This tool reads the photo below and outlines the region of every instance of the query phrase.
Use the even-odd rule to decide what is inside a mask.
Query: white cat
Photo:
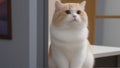
[[[94,58],[91,49],[91,45],[89,44],[88,37],[88,22],[87,15],[85,11],[85,9],[86,1],[83,1],[83,2],[79,4],[80,3],[64,3],[64,4],[59,1],[56,1],[55,4],[55,12],[54,14],[52,23],[50,27],[51,39],[51,45],[49,51],[49,56],[48,60],[49,68],[93,68],[94,62]]]

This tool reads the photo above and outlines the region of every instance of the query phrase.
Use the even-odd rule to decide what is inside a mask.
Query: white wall
[[[49,22],[49,28],[50,26],[50,25],[52,21],[53,14],[55,9],[55,1],[57,0],[48,0],[49,4],[48,11],[49,17],[48,15]],[[50,45],[50,33],[48,31],[49,35],[49,40],[48,45]],[[49,30],[50,28],[47,29]]]
[[[28,33],[29,29],[29,13],[28,15],[29,9],[28,11],[29,7],[29,1],[27,0],[11,0],[12,2],[12,35],[13,37],[12,38],[14,39],[10,40],[0,40],[0,68],[28,68],[29,58],[29,31]]]
[[[0,68],[43,68],[43,47],[44,43],[43,39],[44,37],[43,33],[44,33],[43,29],[44,27],[43,23],[45,23],[44,20],[44,10],[43,12],[44,4],[43,0],[15,0],[11,0],[12,2],[12,37],[13,35],[12,40],[0,40]]]
[[[48,6],[49,12],[49,23],[51,23],[53,14],[55,9],[54,6],[55,8],[55,1],[57,0],[48,0],[49,2],[49,8]]]
[[[97,19],[97,22],[96,27],[97,25],[96,32],[97,32],[96,35],[96,44],[106,45],[111,46],[120,46],[120,29],[119,31],[120,27],[120,18],[116,19],[112,18],[113,19],[109,18],[111,19]],[[102,15],[102,14],[107,15],[120,15],[120,6],[119,8],[120,4],[119,5],[120,1],[120,0],[97,0],[97,5],[98,3],[97,10],[97,14]]]
[[[37,0],[29,0],[29,68],[37,68]]]

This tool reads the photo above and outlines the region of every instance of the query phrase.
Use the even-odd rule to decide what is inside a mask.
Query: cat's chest
[[[87,29],[81,30],[82,31],[76,30],[60,30],[52,29],[51,31],[51,35],[53,39],[63,42],[77,42],[87,38],[88,34],[88,33]]]

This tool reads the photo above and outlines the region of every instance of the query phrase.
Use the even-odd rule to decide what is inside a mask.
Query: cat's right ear
[[[86,1],[84,1],[80,3],[80,7],[83,9],[85,9],[86,3]]]
[[[60,1],[56,1],[55,4],[55,9],[57,10],[61,8],[62,7],[62,3]]]

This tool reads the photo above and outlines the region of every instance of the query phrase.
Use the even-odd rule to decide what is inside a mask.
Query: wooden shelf
[[[120,16],[117,16],[113,15],[115,16],[111,15],[112,16],[108,15],[104,16],[105,15],[101,16],[103,15],[97,15],[96,18],[120,18]]]

